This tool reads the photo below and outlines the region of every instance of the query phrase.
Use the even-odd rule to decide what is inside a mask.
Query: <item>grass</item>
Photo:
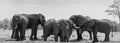
[[[29,39],[31,32],[31,30],[27,30],[26,33],[26,40],[22,41],[13,41],[15,40],[10,38],[11,36],[12,31],[10,30],[6,30],[0,29],[0,43],[57,43],[53,41],[52,42],[53,38],[50,38],[54,36],[51,36],[47,39],[50,41],[43,41],[41,37],[41,36],[43,33],[42,34],[43,31],[42,30],[38,30],[37,35],[38,33],[37,37],[41,40],[34,41],[30,41]],[[120,33],[119,35],[120,32],[113,32],[113,37],[110,36],[110,42],[103,42],[106,43],[120,43],[119,39],[120,41]],[[70,40],[74,40],[73,41],[68,43],[75,43],[73,42],[78,43],[89,43],[90,41],[89,40],[75,41],[74,41],[77,37],[76,32],[72,32],[74,33],[72,34]],[[99,40],[104,40],[105,35],[103,34],[105,33],[99,33],[98,31],[98,34],[99,38],[98,36]],[[84,32],[82,35],[84,39],[89,39],[89,35],[88,32]],[[99,43],[104,43],[102,42],[96,42]],[[60,43],[62,42],[57,42]]]

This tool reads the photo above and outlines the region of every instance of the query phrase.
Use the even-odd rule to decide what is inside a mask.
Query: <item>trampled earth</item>
[[[31,30],[27,30],[26,33],[26,40],[22,41],[15,41],[15,40],[10,38],[11,36],[12,31],[10,30],[6,30],[0,29],[0,43],[54,43],[58,43],[54,42],[53,37],[54,36],[51,36],[47,39],[50,41],[43,41],[43,38],[42,40],[41,36],[43,33],[42,34],[43,31],[42,30],[38,30],[37,35],[38,33],[37,37],[40,39],[35,41],[30,41],[29,39],[31,32]],[[75,30],[71,36],[70,41],[69,43],[75,43],[73,42],[78,43],[89,43],[93,42],[88,40],[89,38],[89,34],[86,32],[85,31],[82,35],[84,40],[85,39],[87,40],[75,41],[75,40],[77,37]],[[112,38],[110,33],[110,41],[108,42],[103,42],[106,43],[120,43],[120,32],[113,32],[113,36]],[[97,35],[99,40],[101,41],[104,40],[105,34],[103,33],[99,33],[98,31],[98,35]],[[104,43],[102,42],[95,42],[98,43]],[[62,43],[60,42],[58,40],[58,42],[59,43]],[[112,33],[112,32],[111,31],[111,33]]]

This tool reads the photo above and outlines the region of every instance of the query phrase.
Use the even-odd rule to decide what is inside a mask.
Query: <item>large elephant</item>
[[[43,27],[44,26],[45,20],[45,19],[44,15],[43,15],[39,13],[40,14],[17,14],[13,16],[12,21],[12,26],[11,24],[12,28],[12,34],[11,38],[15,38],[14,37],[18,40],[25,40],[25,32],[27,28],[31,28],[31,33],[30,40],[36,40],[37,38],[37,27],[40,23]],[[19,33],[20,31],[20,35]],[[19,36],[20,36],[20,37],[19,38]]]
[[[89,17],[85,17],[81,15],[72,15],[69,19],[73,21],[73,23],[75,23],[77,27],[81,27],[83,21],[90,19]],[[77,40],[81,40],[82,39],[82,35],[80,34],[82,34],[80,30],[82,30],[80,28],[75,30],[77,31]]]
[[[97,32],[100,32],[105,33],[105,40],[103,41],[109,41],[109,36],[111,29],[111,27],[109,23],[98,20],[94,19],[90,20],[88,20],[84,21],[82,25],[81,26],[81,31],[89,31],[90,35],[90,37],[92,37],[91,34],[91,32],[93,32],[93,36],[94,38],[93,42],[98,42],[97,36]]]
[[[48,36],[53,34],[55,37],[55,41],[58,41],[58,36],[60,36],[60,41],[64,42],[69,41],[69,39],[72,33],[72,29],[74,28],[77,29],[77,28],[74,23],[70,20],[66,20],[62,19],[58,20],[52,19],[50,19],[45,23],[43,33],[45,34],[43,34],[45,42],[46,41]]]

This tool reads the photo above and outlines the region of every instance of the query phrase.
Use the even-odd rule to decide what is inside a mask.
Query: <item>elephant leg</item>
[[[11,38],[14,39],[15,31],[16,30],[12,30],[12,33]]]
[[[32,32],[31,33],[30,40],[37,40],[38,39],[37,36],[37,25],[35,23],[31,30]]]
[[[61,34],[59,34],[60,38],[60,42],[63,42],[64,40],[64,36]]]
[[[18,38],[18,31],[17,33],[16,28],[12,33],[12,34],[11,38],[16,39]]]
[[[19,34],[15,32],[18,30],[15,30],[19,27],[15,28],[15,26],[13,26],[12,31],[12,33],[11,38],[16,39],[17,37],[18,36],[14,36],[17,34]]]
[[[103,41],[109,41],[110,39],[109,38],[109,34],[111,33],[108,32],[106,33],[105,34],[105,40]]]
[[[66,42],[66,38],[64,34],[66,33],[64,31],[62,34],[62,39],[63,41],[61,42]]]
[[[58,42],[58,38],[59,32],[58,34],[59,30],[59,23],[58,25],[55,21],[53,24],[53,27],[54,39],[57,43]]]
[[[57,34],[53,35],[56,37],[54,38],[57,43],[58,41],[58,35]]]
[[[15,36],[14,38],[18,40],[20,40],[19,31],[18,29],[15,29],[14,37]]]
[[[18,40],[22,40],[23,34],[21,33],[23,33],[22,29],[20,30],[19,31],[20,35],[20,39]]]
[[[33,40],[33,34],[34,36],[33,32],[34,34],[34,29],[32,27],[31,32],[30,40]]]
[[[26,40],[25,35],[26,29],[24,27],[22,30],[21,28],[20,34],[21,40]]]
[[[37,36],[37,28],[38,27],[34,28],[34,39],[37,40],[38,39]]]
[[[94,31],[93,34],[94,39],[93,42],[98,42],[97,35],[97,31]]]
[[[44,29],[43,31],[43,35],[44,41],[47,41],[47,37],[51,35],[52,32]]]
[[[48,36],[51,36],[47,34],[45,35],[44,36],[44,41],[47,41]]]
[[[88,31],[90,35],[90,40],[92,40],[92,32],[90,31]]]
[[[68,42],[69,40],[65,35],[64,38],[65,42]]]
[[[77,33],[77,40],[81,40],[82,38],[82,37],[81,33],[79,29],[76,29]]]

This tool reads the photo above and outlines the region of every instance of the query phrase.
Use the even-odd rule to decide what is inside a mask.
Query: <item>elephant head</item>
[[[21,19],[19,14],[15,14],[12,19],[11,26],[13,32],[12,33],[11,39],[12,38],[17,38],[17,36],[15,36],[16,31],[14,30],[16,30],[18,26],[17,25],[21,23]]]
[[[40,18],[41,25],[44,26],[44,25],[46,21],[45,16],[40,13],[38,14]]]
[[[20,16],[22,15],[17,14],[19,15],[15,14],[12,19],[12,25],[14,25],[14,27],[18,25],[16,24],[20,24],[21,23],[21,19]]]
[[[75,23],[77,27],[81,27],[82,20],[83,21],[88,20],[86,19],[87,18],[81,15],[72,15],[69,19],[73,21],[73,23]],[[81,29],[76,29],[77,35],[77,40],[81,40],[82,38],[81,33]]]
[[[91,19],[93,20],[86,20],[82,22],[81,26],[81,30],[92,31],[94,26],[95,26],[96,22],[95,19]]]
[[[81,26],[81,22],[88,19],[85,19],[87,18],[81,15],[72,15],[69,19],[73,21],[76,25],[76,26],[80,27],[78,26]]]

